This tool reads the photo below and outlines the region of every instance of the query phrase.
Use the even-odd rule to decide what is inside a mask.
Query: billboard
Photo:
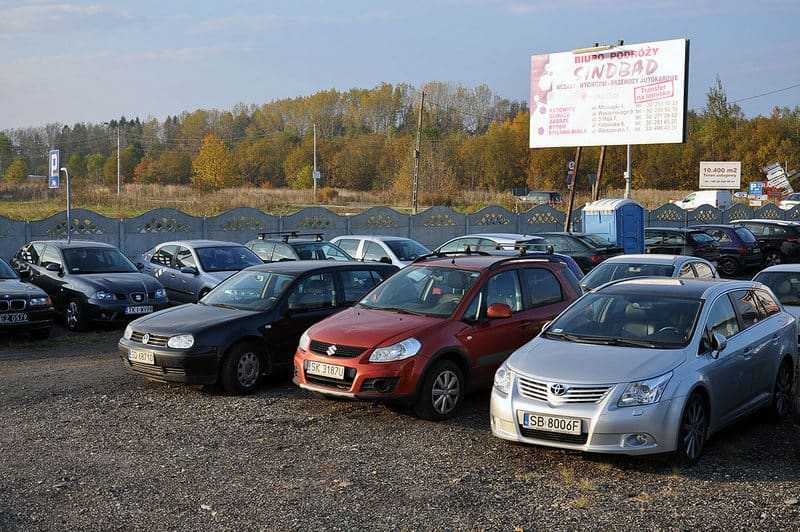
[[[700,162],[699,179],[699,189],[732,189],[739,190],[741,187],[741,162],[735,162],[729,161],[725,162],[719,161],[710,162]]]
[[[565,52],[531,56],[530,113],[530,148],[667,143],[680,143],[686,140],[686,101],[689,40],[685,39],[616,46],[605,50],[585,53]]]

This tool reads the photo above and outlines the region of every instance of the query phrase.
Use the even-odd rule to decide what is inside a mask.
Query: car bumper
[[[617,398],[616,389],[612,390],[599,404],[580,404],[553,406],[546,402],[520,396],[515,385],[511,394],[504,394],[493,388],[490,407],[491,430],[496,437],[516,442],[588,452],[613,454],[640,455],[675,451],[682,412],[682,402],[678,397],[647,406],[619,408],[609,402]],[[581,436],[567,436],[545,431],[532,431],[522,427],[521,412],[525,412],[581,419]],[[645,437],[644,443],[635,444],[636,434]]]
[[[297,349],[294,359],[294,375],[293,382],[301,388],[323,394],[367,400],[386,400],[407,398],[415,395],[418,376],[422,373],[423,361],[417,357],[396,362],[382,363],[362,363],[363,355],[355,358],[329,357]],[[345,367],[345,378],[341,380],[313,375],[305,372],[309,361]]]
[[[89,320],[101,322],[116,322],[129,321],[145,315],[148,313],[126,314],[127,307],[146,306],[152,306],[154,312],[167,308],[168,304],[167,300],[161,300],[157,302],[149,302],[138,304],[120,301],[99,301],[91,299],[83,306]]]
[[[219,372],[219,356],[216,348],[181,350],[153,347],[130,341],[123,338],[119,341],[118,350],[121,361],[127,370],[131,373],[141,375],[149,379],[164,382],[176,382],[190,384],[212,384],[217,381]],[[133,362],[128,358],[131,348],[150,351],[154,354],[154,364]]]

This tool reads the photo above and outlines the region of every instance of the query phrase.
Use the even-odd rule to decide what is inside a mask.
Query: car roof
[[[686,228],[664,227],[653,226],[651,227],[645,227],[645,230],[651,230],[668,231],[684,233],[693,232],[702,232],[702,229],[698,228],[691,228],[693,227]]]
[[[624,263],[655,264],[674,265],[681,264],[687,261],[695,261],[708,262],[701,258],[690,256],[662,254],[627,254],[611,257],[602,262],[603,264]]]
[[[331,240],[350,239],[363,239],[377,241],[385,241],[408,240],[413,240],[405,237],[395,236],[371,235],[363,235],[355,234],[351,235],[341,235]]]
[[[690,229],[700,229],[700,230],[708,228],[734,229],[742,228],[741,226],[733,224],[715,224],[695,224],[687,228]]]
[[[548,232],[540,232],[536,235],[552,235],[573,236],[584,236],[589,233],[579,232],[556,231],[550,231]]]
[[[285,244],[290,245],[298,243],[309,244],[307,243],[326,244],[331,244],[331,241],[313,239],[311,238],[290,238],[286,240],[282,238],[268,238],[262,239],[259,238],[251,240],[246,244],[248,244],[263,242],[281,243]]]
[[[757,275],[761,273],[768,272],[785,272],[800,273],[800,264],[780,264],[778,265],[770,266],[760,271]]]
[[[195,239],[191,240],[183,240],[164,242],[158,246],[169,245],[180,245],[193,248],[214,247],[234,247],[232,246],[240,247],[244,245],[235,242],[203,239]]]
[[[433,256],[423,260],[414,261],[411,266],[425,266],[440,267],[481,271],[488,269],[497,263],[502,262],[512,264],[526,263],[533,264],[558,264],[564,267],[563,259],[557,258],[550,258],[547,254],[528,255],[524,256],[518,255],[511,257],[504,255],[476,255],[459,254],[455,255],[444,256],[440,258]]]
[[[474,234],[468,234],[455,238],[484,238],[496,240],[506,240],[512,243],[521,240],[527,240],[541,238],[536,235],[512,233],[478,233]]]
[[[747,222],[770,223],[787,226],[795,226],[800,225],[800,222],[782,220],[768,219],[737,219],[730,222],[734,224],[740,223]]]
[[[34,243],[52,245],[60,249],[91,248],[106,248],[117,249],[116,246],[107,243],[92,241],[72,240],[68,242],[67,240],[36,240],[29,243],[34,244]]]
[[[256,271],[282,273],[293,275],[297,275],[314,270],[347,270],[357,266],[360,269],[386,269],[395,271],[399,268],[395,266],[378,262],[346,261],[316,260],[289,260],[260,264],[246,268],[247,271]]]
[[[613,281],[596,289],[596,292],[624,295],[625,294],[645,294],[660,297],[679,297],[691,299],[708,299],[718,294],[737,289],[762,288],[763,284],[751,281],[735,281],[724,279],[645,277],[640,277]]]

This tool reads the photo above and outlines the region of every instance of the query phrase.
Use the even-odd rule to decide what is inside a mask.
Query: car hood
[[[800,306],[796,306],[784,305],[784,310],[788,313],[790,314],[797,319],[800,319]],[[1,283],[0,286],[2,286]]]
[[[411,336],[422,336],[427,329],[440,325],[445,319],[440,318],[402,314],[395,312],[362,308],[349,308],[326,319],[316,324],[309,329],[310,339],[331,343],[369,348],[381,346],[386,343],[394,343]]]
[[[137,272],[129,273],[104,273],[73,275],[73,279],[99,290],[106,290],[114,292],[122,292],[129,293],[139,291],[153,291],[161,287],[160,283],[151,276]]]
[[[552,340],[538,336],[512,354],[507,363],[511,369],[522,374],[544,380],[574,384],[613,384],[630,382],[652,378],[667,373],[685,361],[687,352],[681,349],[653,349],[599,345]]]
[[[17,297],[21,296],[30,297],[42,297],[46,296],[45,292],[36,286],[22,282],[17,279],[0,279],[0,298],[6,296]]]
[[[206,272],[203,274],[210,280],[214,280],[217,284],[225,280],[229,277],[238,272],[240,270],[234,270],[232,271]]]
[[[135,330],[140,331],[166,335],[186,333],[197,333],[208,328],[228,323],[253,314],[252,311],[224,308],[201,304],[186,304],[179,306],[165,309],[137,319],[131,325]]]

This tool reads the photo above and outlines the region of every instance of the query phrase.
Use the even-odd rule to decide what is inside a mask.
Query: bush
[[[325,187],[319,190],[319,200],[320,202],[329,204],[334,202],[338,197],[339,194],[337,190],[331,187]]]

